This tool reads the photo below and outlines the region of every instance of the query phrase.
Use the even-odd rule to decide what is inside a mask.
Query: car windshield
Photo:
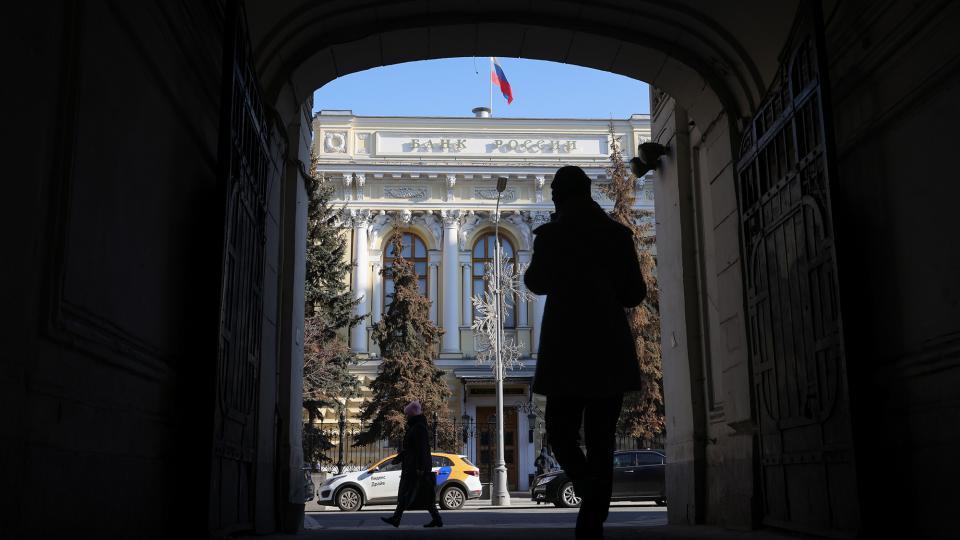
[[[459,457],[463,462],[469,466],[476,466],[465,456],[459,456]]]
[[[366,470],[371,471],[378,468],[382,470],[386,466],[390,464],[393,456],[391,457],[376,463],[371,464]]]

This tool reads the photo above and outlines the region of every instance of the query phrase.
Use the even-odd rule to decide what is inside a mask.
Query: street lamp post
[[[506,337],[503,330],[505,306],[505,294],[509,294],[513,303],[529,301],[533,297],[520,284],[526,264],[505,264],[499,234],[499,208],[502,192],[506,189],[507,179],[502,177],[497,182],[497,199],[494,217],[495,228],[494,233],[495,241],[493,263],[486,265],[484,279],[490,284],[483,293],[472,298],[472,302],[478,313],[471,326],[475,333],[477,358],[478,362],[491,362],[493,366],[497,403],[496,413],[491,423],[496,431],[497,456],[491,489],[491,505],[504,506],[511,504],[507,483],[507,472],[504,453],[504,424],[503,381],[507,367],[524,366],[518,360],[522,353],[520,345],[515,339]]]
[[[504,453],[504,420],[503,397],[503,381],[504,371],[502,361],[503,329],[503,314],[501,308],[502,303],[501,246],[499,235],[499,206],[502,192],[506,189],[507,178],[499,177],[497,184],[497,200],[495,214],[495,240],[494,275],[496,306],[495,374],[497,407],[497,460],[491,496],[491,504],[495,506],[507,506],[511,504],[507,483],[507,472]]]

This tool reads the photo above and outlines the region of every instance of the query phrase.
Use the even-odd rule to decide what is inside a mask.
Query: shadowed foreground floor
[[[303,531],[297,535],[276,535],[256,538],[275,540],[293,538],[361,540],[365,539],[410,540],[547,540],[551,539],[566,540],[574,540],[573,530],[569,527],[559,528],[495,527],[459,526],[428,530],[412,525],[397,529],[391,529],[386,527],[382,530],[330,530],[316,529]],[[720,540],[796,540],[808,537],[770,531],[739,532],[710,527],[664,526],[645,526],[643,527],[610,527],[605,532],[605,540],[676,540],[697,539]]]
[[[425,529],[421,526],[430,519],[425,511],[412,511],[405,513],[399,530],[381,522],[380,518],[392,515],[393,505],[371,505],[354,512],[340,512],[334,508],[318,506],[315,502],[308,503],[304,523],[305,529],[296,535],[273,535],[257,539],[281,540],[290,538],[364,540],[386,539],[391,540],[575,540],[573,531],[577,510],[556,508],[552,505],[537,505],[524,498],[522,493],[516,493],[510,507],[491,507],[489,501],[472,500],[460,511],[441,511],[444,521],[443,529]],[[775,531],[734,531],[713,527],[667,526],[667,510],[650,502],[614,502],[605,529],[605,539],[610,540],[681,540],[699,538],[719,540],[796,540],[807,537]]]

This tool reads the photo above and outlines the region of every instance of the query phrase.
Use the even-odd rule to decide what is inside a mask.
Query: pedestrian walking
[[[404,511],[414,509],[427,509],[432,520],[423,527],[442,527],[442,521],[436,503],[436,479],[432,470],[432,459],[426,420],[419,402],[413,401],[405,406],[404,413],[407,418],[407,424],[400,452],[394,460],[402,463],[396,510],[392,517],[380,519],[389,524],[398,527]]]
[[[612,470],[616,427],[624,392],[640,389],[640,375],[637,352],[624,308],[638,306],[646,296],[646,291],[631,231],[611,218],[591,197],[591,181],[579,167],[565,166],[557,171],[551,184],[552,196],[556,211],[549,222],[536,228],[532,261],[524,276],[525,285],[532,293],[547,296],[542,322],[538,358],[532,390],[547,397],[546,416],[547,436],[560,465],[573,482],[575,491],[582,501],[576,524],[576,539],[582,540],[602,539],[602,526],[608,515],[612,488]],[[580,449],[579,434],[583,424],[587,454]]]

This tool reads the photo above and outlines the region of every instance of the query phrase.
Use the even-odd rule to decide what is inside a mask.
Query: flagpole
[[[493,110],[492,93],[493,95],[492,86],[492,79],[494,71],[493,57],[489,57],[490,65],[490,70],[488,79],[489,89],[489,105],[491,118],[493,115]]]

